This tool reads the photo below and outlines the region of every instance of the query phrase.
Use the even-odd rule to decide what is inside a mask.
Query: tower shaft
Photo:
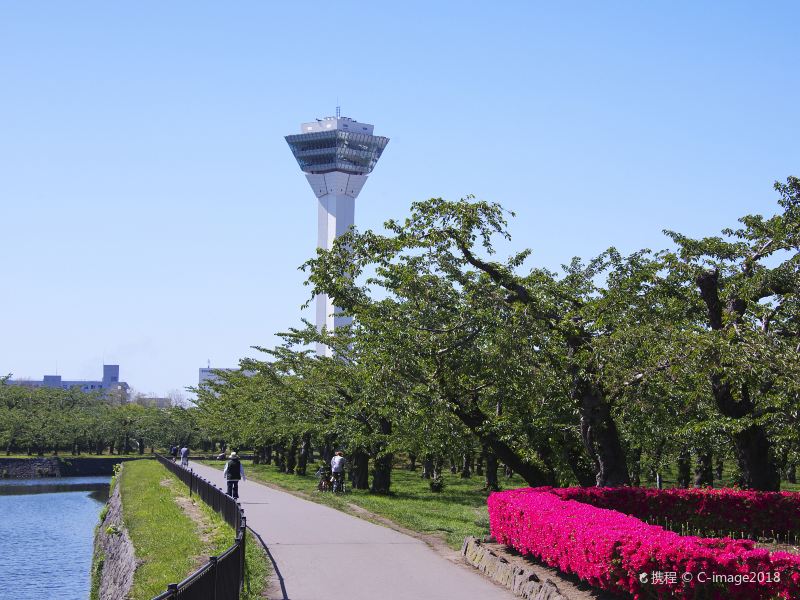
[[[317,245],[319,249],[331,250],[335,239],[348,231],[354,224],[355,199],[366,181],[366,176],[349,174],[340,172],[331,172],[324,174],[306,174],[307,179],[318,200],[318,226]],[[320,330],[324,325],[329,331],[352,323],[352,318],[339,315],[330,298],[324,294],[316,296],[316,325]],[[323,355],[331,355],[328,346],[320,344],[317,348],[317,353]]]

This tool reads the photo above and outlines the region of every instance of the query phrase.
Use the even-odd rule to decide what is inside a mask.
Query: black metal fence
[[[239,503],[216,486],[197,474],[158,454],[157,460],[189,487],[190,495],[197,494],[201,500],[221,515],[224,520],[236,530],[236,538],[234,544],[217,557],[211,557],[205,565],[179,583],[169,585],[167,590],[152,600],[180,599],[185,600],[239,600],[244,578],[245,544],[246,519]]]

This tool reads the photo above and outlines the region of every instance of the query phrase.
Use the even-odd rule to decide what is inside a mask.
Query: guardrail
[[[229,454],[227,450],[223,455],[216,453],[209,454],[205,453],[192,453],[190,457],[194,461],[210,460],[227,461]],[[251,453],[242,453],[236,452],[240,460],[254,460],[255,455]]]
[[[152,600],[176,599],[187,600],[239,600],[244,578],[245,544],[246,519],[239,503],[216,486],[200,476],[165,457],[157,454],[156,459],[190,488],[190,496],[196,493],[201,500],[221,515],[224,520],[236,530],[236,538],[232,546],[216,557],[212,556],[206,564],[178,584],[169,584],[167,590]]]

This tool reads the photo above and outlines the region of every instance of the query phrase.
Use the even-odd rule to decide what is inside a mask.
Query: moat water
[[[26,480],[0,479],[0,598],[19,600],[87,600],[90,592],[90,576],[94,529],[98,521],[100,511],[108,496],[109,476],[93,477],[72,477]]]

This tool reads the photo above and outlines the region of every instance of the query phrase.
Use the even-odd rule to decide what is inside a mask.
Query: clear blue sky
[[[514,246],[534,248],[534,263],[555,267],[575,255],[590,256],[613,244],[625,251],[667,245],[660,230],[670,228],[695,235],[712,234],[744,213],[774,211],[773,181],[799,172],[800,41],[797,3],[601,2],[399,2],[36,2],[0,2],[0,255],[3,283],[0,298],[0,372],[38,378],[57,369],[65,378],[99,378],[102,361],[121,364],[121,376],[139,391],[161,394],[195,384],[200,366],[234,366],[251,346],[275,343],[274,332],[298,324],[308,293],[297,267],[315,251],[316,201],[283,139],[303,121],[332,114],[338,97],[344,115],[371,123],[392,140],[358,200],[355,219],[362,229],[405,214],[410,201],[436,196],[454,199],[471,193],[515,210]]]

